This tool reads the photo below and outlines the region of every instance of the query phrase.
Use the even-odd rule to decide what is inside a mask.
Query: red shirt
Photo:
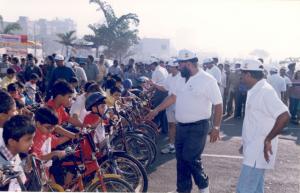
[[[60,125],[64,122],[66,122],[70,119],[70,115],[66,112],[64,107],[62,106],[61,106],[57,108],[55,108],[55,103],[53,99],[52,99],[47,102],[47,106],[51,108],[56,111],[56,112],[58,116],[59,121],[59,125]]]
[[[98,115],[93,113],[90,113],[86,115],[83,122],[86,126],[88,124],[92,126],[93,126],[99,122],[100,120],[99,116]]]
[[[52,133],[46,134],[42,133],[38,127],[36,130],[36,132],[33,141],[33,145],[31,149],[32,153],[36,154],[38,157],[51,153],[51,149],[59,145],[59,140],[56,136],[51,134]]]

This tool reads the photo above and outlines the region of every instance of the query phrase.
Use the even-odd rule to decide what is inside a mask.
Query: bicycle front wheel
[[[100,181],[98,181],[92,184],[88,190],[88,192],[105,192],[104,190],[106,189],[106,192],[130,192],[134,192],[134,190],[130,185],[130,184],[120,178],[109,177],[105,177],[103,180],[105,188],[102,185]]]

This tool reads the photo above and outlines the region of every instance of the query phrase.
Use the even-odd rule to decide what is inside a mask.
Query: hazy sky
[[[229,57],[248,54],[252,49],[266,49],[273,57],[300,56],[300,1],[227,1],[173,0],[107,0],[113,8],[117,16],[131,12],[137,14],[141,20],[139,28],[141,37],[170,38],[172,43],[177,49],[186,48],[198,51],[216,52]],[[19,15],[27,16],[31,19],[36,19],[41,18],[52,19],[56,17],[61,18],[72,18],[77,24],[79,36],[89,33],[88,24],[103,20],[103,16],[101,12],[96,12],[97,6],[94,4],[89,4],[89,0],[0,0],[0,13],[5,20],[12,21],[16,20]]]

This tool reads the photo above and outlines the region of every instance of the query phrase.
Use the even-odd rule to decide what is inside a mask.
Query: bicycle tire
[[[134,192],[133,188],[130,185],[130,184],[120,178],[114,177],[105,177],[103,180],[104,184],[106,188],[106,192]],[[101,182],[99,180],[92,184],[91,184],[87,191],[88,192],[104,192],[103,189]],[[110,184],[113,184],[112,183],[117,184],[122,188],[116,188]]]
[[[112,154],[113,159],[117,161],[117,165],[118,164],[120,163],[118,161],[126,160],[122,163],[124,164],[128,164],[129,167],[134,166],[133,170],[138,170],[139,174],[136,175],[139,175],[142,179],[142,181],[137,184],[135,183],[133,184],[129,182],[128,177],[127,179],[125,174],[124,176],[122,173],[117,172],[117,174],[121,175],[122,179],[131,184],[135,191],[136,192],[147,192],[148,188],[148,178],[147,173],[145,169],[141,163],[137,160],[124,152],[112,152],[113,156]],[[105,166],[106,163],[107,165],[108,163],[109,167],[113,167],[109,160],[107,155],[98,160],[98,162],[100,167],[104,173],[106,173],[106,169],[102,166]],[[110,173],[116,171],[111,168],[108,168]],[[143,183],[139,190],[138,188],[140,185],[140,183]],[[119,159],[117,158],[121,158],[121,160],[117,160]]]

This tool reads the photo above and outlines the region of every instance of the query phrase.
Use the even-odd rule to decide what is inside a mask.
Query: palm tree
[[[14,31],[17,31],[22,29],[20,25],[17,23],[16,22],[8,24],[4,27],[4,23],[2,15],[0,15],[0,29],[1,29],[0,33],[5,34],[13,34]]]
[[[66,56],[70,55],[69,54],[69,47],[72,47],[74,43],[75,40],[77,39],[75,34],[76,32],[77,31],[73,30],[65,33],[59,33],[58,32],[57,37],[60,39],[55,41],[63,45],[63,47],[66,47]]]
[[[138,31],[137,29],[130,29],[132,23],[137,27],[139,23],[138,15],[131,13],[123,15],[120,17],[116,17],[114,12],[110,5],[104,1],[100,0],[90,0],[90,3],[96,3],[100,7],[96,10],[100,10],[103,12],[106,22],[101,25],[89,25],[90,29],[94,32],[93,37],[89,36],[90,40],[93,38],[97,39],[98,43],[100,43],[108,47],[106,51],[108,56],[112,56],[116,57],[118,54],[116,53],[125,53],[133,44],[137,43],[139,39],[137,35]],[[88,39],[85,40],[89,41]]]

